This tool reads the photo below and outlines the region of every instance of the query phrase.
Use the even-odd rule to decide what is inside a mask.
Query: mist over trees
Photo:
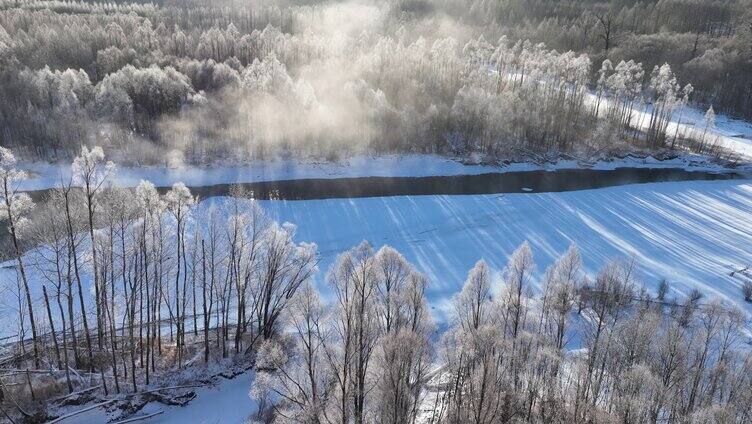
[[[712,0],[708,1],[678,0],[639,1],[629,0],[596,1],[503,0],[494,2],[472,1],[467,13],[475,21],[485,24],[498,23],[510,38],[531,40],[544,43],[558,50],[572,50],[589,53],[596,64],[607,58],[615,63],[631,60],[643,63],[647,70],[668,62],[683,82],[690,83],[697,89],[693,100],[706,104],[712,104],[727,113],[748,118],[752,112],[751,82],[748,70],[752,59],[750,44],[752,37],[752,17],[749,0]],[[455,13],[462,13],[461,2],[446,0],[442,4],[455,4]]]
[[[666,134],[667,117],[692,100],[715,106],[717,111],[749,116],[752,90],[748,69],[752,34],[747,0],[707,2],[676,0],[656,2],[547,2],[511,0],[469,3],[446,0],[355,2],[249,2],[165,1],[154,3],[0,0],[0,133],[3,143],[25,158],[72,159],[83,145],[105,145],[118,162],[161,163],[165,157],[199,164],[220,159],[243,160],[291,154],[330,157],[357,152],[432,152],[516,157],[557,151],[585,155],[597,152],[646,148],[679,147],[708,152],[713,143],[682,143],[683,134]],[[652,112],[649,124],[631,120],[631,110]],[[585,94],[588,90],[599,95],[597,107]]]
[[[117,404],[124,418],[154,399],[154,389],[181,378],[195,379],[198,373],[240,367],[256,371],[248,395],[260,406],[253,419],[277,423],[339,423],[656,422],[748,422],[752,390],[752,366],[744,311],[698,292],[678,293],[664,279],[653,294],[640,285],[635,260],[615,260],[604,264],[596,274],[587,273],[574,243],[543,273],[537,272],[533,250],[527,242],[518,247],[498,272],[479,260],[452,301],[447,323],[436,324],[425,294],[432,283],[398,251],[386,245],[377,249],[366,241],[339,254],[329,270],[318,270],[319,254],[316,245],[295,240],[295,224],[273,222],[242,187],[233,188],[231,196],[217,203],[200,203],[181,182],[161,194],[146,180],[133,189],[118,188],[109,181],[113,167],[100,147],[83,148],[72,162],[74,181],[64,181],[38,204],[14,188],[26,176],[10,149],[0,148],[0,213],[16,245],[15,281],[5,281],[4,292],[16,306],[17,335],[9,344],[0,383],[2,413],[11,418],[52,420],[50,405],[65,401],[67,395],[82,391]],[[160,402],[181,402],[179,398],[160,395]],[[749,296],[746,285],[738,295]]]
[[[115,163],[179,165],[302,157],[331,160],[357,153],[437,153],[486,159],[547,160],[563,156],[587,159],[636,151],[660,153],[665,149],[733,157],[717,145],[713,131],[720,113],[752,119],[752,0],[153,0],[0,0],[0,219],[9,254],[0,283],[8,335],[0,361],[0,416],[12,422],[52,421],[66,404],[107,402],[115,420],[127,419],[150,402],[178,405],[191,399],[173,389],[252,371],[248,396],[259,408],[251,419],[268,423],[517,423],[521,422],[752,423],[752,364],[747,313],[695,290],[683,294],[664,279],[652,294],[638,281],[638,263],[619,257],[588,271],[574,243],[545,270],[537,269],[534,249],[525,241],[495,269],[480,257],[440,318],[427,298],[432,282],[397,249],[363,242],[339,252],[319,252],[317,245],[297,239],[295,223],[276,223],[240,185],[219,201],[202,201],[182,182],[160,190],[147,180],[130,189],[113,182]],[[25,160],[70,162],[72,171],[39,199],[21,191]],[[707,112],[690,134],[668,125],[692,106]],[[752,281],[743,281],[738,296],[752,301]],[[335,258],[329,269],[318,269],[322,254]]]

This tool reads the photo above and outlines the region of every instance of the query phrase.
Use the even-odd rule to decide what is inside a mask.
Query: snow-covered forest
[[[523,158],[542,153],[574,153],[584,156],[606,152],[677,148],[728,156],[716,143],[710,118],[692,133],[666,130],[670,118],[696,99],[699,108],[749,116],[752,87],[749,80],[750,10],[749,0],[703,2],[676,0],[654,2],[559,2],[550,9],[546,2],[421,0],[360,2],[163,1],[152,3],[16,0],[1,0],[0,9],[0,119],[2,144],[26,159],[70,160],[84,144],[106,147],[120,163],[205,163],[222,159],[235,161],[291,155],[335,158],[359,152],[482,153],[501,158]]]
[[[0,0],[0,423],[35,423],[474,424],[518,423],[733,424],[752,422],[752,0]]]
[[[15,188],[27,176],[10,150],[3,148],[0,174],[2,209],[17,256],[7,267],[4,296],[18,303],[4,319],[7,337],[4,358],[2,411],[9,420],[46,421],[72,414],[64,407],[96,399],[117,406],[114,419],[129,417],[154,400],[178,406],[184,398],[169,396],[170,388],[187,387],[217,370],[253,368],[255,374],[248,393],[256,407],[251,419],[266,422],[325,423],[329,422],[452,423],[541,422],[746,422],[752,394],[752,356],[745,346],[747,313],[727,301],[696,290],[683,294],[664,280],[652,291],[641,285],[634,257],[605,262],[593,275],[586,272],[574,243],[540,274],[527,241],[514,250],[497,276],[482,259],[468,272],[463,288],[452,298],[448,320],[436,323],[425,293],[432,282],[393,247],[373,248],[367,241],[339,253],[329,268],[319,271],[320,255],[315,244],[295,241],[295,224],[274,222],[249,194],[238,187],[220,204],[201,205],[182,182],[161,194],[146,180],[133,189],[118,188],[110,183],[115,164],[106,160],[102,148],[84,149],[72,160],[72,178],[51,191],[39,206]],[[737,297],[752,300],[752,279],[747,278]],[[82,393],[99,393],[100,398],[83,397]],[[314,277],[324,271],[320,285]]]

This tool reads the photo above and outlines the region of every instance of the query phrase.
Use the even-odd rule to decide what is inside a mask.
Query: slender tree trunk
[[[179,317],[180,319],[180,345],[179,354],[182,359],[182,351],[185,346],[185,338],[186,332],[185,327],[187,307],[187,292],[188,266],[186,256],[185,233],[183,233],[181,239],[182,245],[181,249],[182,253],[183,266],[182,291],[181,309],[182,313]]]
[[[108,313],[109,317],[110,333],[112,348],[112,354],[113,372],[115,381],[116,393],[120,393],[118,369],[117,366],[117,350],[118,352],[116,325],[115,308],[115,263],[114,256],[115,252],[114,247],[114,231],[113,226],[110,226],[109,242],[110,246],[110,303]],[[109,305],[105,304],[106,308]]]
[[[135,324],[135,299],[132,299],[131,305],[131,309],[129,312],[129,328],[130,348],[131,370],[131,377],[132,387],[134,394],[137,390],[136,379],[135,375],[136,373],[136,360],[134,328]],[[134,292],[136,291],[132,291],[132,296]],[[139,326],[139,332],[141,327]]]
[[[47,314],[50,325],[51,333],[58,366],[58,369],[62,369],[62,363],[59,346],[55,329],[53,317],[51,313],[51,309],[48,296],[47,290],[45,285],[43,285],[43,295]]]
[[[85,303],[84,300],[79,268],[78,263],[72,219],[70,210],[69,193],[70,187],[64,191],[66,213],[70,247],[70,252],[73,259],[74,271],[76,279],[80,306],[84,330],[85,339],[87,344],[87,348],[90,372],[94,371],[93,353]]]
[[[25,293],[32,332],[35,368],[39,368],[40,362],[36,325],[31,297],[25,269],[22,258],[22,253],[19,244],[15,224],[13,218],[12,213],[8,214],[9,231],[13,242],[17,263]],[[11,199],[10,201],[8,182],[4,180],[4,190],[6,194],[6,199],[5,199],[7,210],[11,211]]]
[[[176,255],[177,265],[175,281],[175,315],[176,337],[176,345],[178,361],[178,367],[181,368],[182,366],[181,344],[180,337],[181,332],[180,325],[180,305],[179,284],[181,269],[181,257],[180,253],[181,241],[181,219],[178,212],[177,223],[177,243],[176,247],[177,251]]]
[[[198,335],[197,317],[196,296],[196,286],[195,265],[192,276],[192,301],[193,323],[193,332],[195,337],[199,336]],[[194,258],[194,266],[196,262]]]
[[[208,364],[209,354],[209,314],[207,310],[207,295],[206,291],[207,287],[206,262],[206,256],[205,245],[203,237],[201,241],[202,257],[202,307],[203,315],[204,349],[204,362]]]
[[[66,381],[69,393],[73,392],[72,384],[70,378],[69,359],[67,345],[67,338],[66,331],[67,333],[66,320],[64,310],[61,299],[61,293],[60,286],[58,286],[56,297],[58,307],[61,318],[62,332],[62,338],[63,344],[62,348],[63,354],[64,368],[66,377]]]
[[[145,368],[145,374],[146,384],[149,385],[150,374],[149,372],[150,368],[149,364],[152,347],[151,337],[152,338],[151,328],[152,326],[151,321],[154,319],[152,315],[152,310],[148,276],[148,261],[146,258],[146,249],[144,246],[144,255],[145,259],[144,270],[144,278],[141,285],[145,286],[146,306],[146,337]],[[143,341],[141,341],[141,359],[142,367],[144,364]],[[141,325],[143,325],[143,321],[141,321]]]
[[[80,359],[78,353],[77,339],[74,316],[73,282],[72,279],[70,257],[69,258],[66,265],[66,280],[68,291],[67,296],[68,317],[69,315],[70,323],[71,335],[74,358],[74,365],[76,368],[80,368]],[[70,247],[68,244],[69,254],[70,256]]]
[[[101,284],[97,260],[97,256],[96,243],[94,233],[94,221],[93,198],[93,194],[88,183],[86,185],[86,192],[88,219],[92,258],[92,265],[93,269],[96,307],[97,329],[98,346],[101,351],[103,344],[103,337],[104,325],[102,317],[103,313],[102,296],[100,292],[100,284]]]
[[[117,365],[117,337],[115,329],[114,318],[110,315],[109,320],[111,343],[111,359],[116,393],[120,394],[119,375]]]

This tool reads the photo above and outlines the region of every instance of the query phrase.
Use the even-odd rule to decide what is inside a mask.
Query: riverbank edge
[[[568,155],[561,155],[518,161],[494,159],[478,155],[464,156],[450,156],[431,154],[405,154],[357,155],[335,161],[320,161],[313,159],[282,159],[249,162],[241,164],[216,164],[200,166],[123,166],[117,168],[113,180],[116,185],[123,187],[134,187],[142,180],[148,180],[160,187],[167,187],[177,182],[184,182],[187,186],[196,187],[223,184],[265,182],[289,180],[376,177],[430,177],[522,172],[527,171],[553,171],[565,169],[584,169],[607,170],[619,168],[678,168],[691,171],[752,173],[752,163],[720,160],[713,157],[669,152],[667,153],[610,155],[593,159],[583,159]],[[29,172],[29,178],[19,185],[19,190],[30,191],[48,189],[70,181],[70,165],[66,163],[49,163],[35,162],[20,164],[19,168]]]

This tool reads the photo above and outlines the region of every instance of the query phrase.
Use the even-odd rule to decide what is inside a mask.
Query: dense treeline
[[[669,63],[681,80],[691,83],[696,88],[695,101],[708,105],[714,105],[718,110],[748,119],[752,116],[752,77],[749,70],[752,65],[752,3],[748,0],[655,0],[647,1],[625,0],[600,1],[596,0],[568,0],[564,1],[524,0],[472,1],[468,10],[462,1],[438,0],[453,7],[454,14],[468,12],[476,22],[486,24],[499,23],[510,38],[529,39],[546,44],[561,51],[570,49],[589,53],[596,63],[606,58],[614,62],[631,59],[643,63],[647,69]]]
[[[31,400],[48,401],[50,396],[89,387],[96,380],[105,395],[136,392],[163,378],[167,369],[183,369],[187,364],[217,362],[230,356],[244,356],[259,340],[271,338],[281,330],[282,314],[301,285],[306,284],[317,266],[316,245],[294,242],[295,226],[287,223],[280,225],[268,219],[247,194],[236,190],[230,210],[199,210],[187,186],[178,183],[161,196],[151,183],[144,181],[134,189],[121,189],[109,185],[113,162],[105,162],[101,147],[90,150],[84,148],[72,163],[73,178],[53,190],[41,205],[35,205],[27,194],[16,191],[17,182],[27,177],[10,151],[0,147],[0,215],[6,223],[15,252],[14,269],[6,269],[3,291],[9,299],[17,298],[17,319],[6,315],[8,329],[17,324],[18,334],[6,340],[18,340],[1,359],[5,370],[21,369],[40,377],[23,382],[25,389],[13,395],[0,377],[4,409],[31,421],[33,410],[45,404],[23,405]],[[23,244],[37,246],[24,254]]]
[[[714,140],[697,140],[697,134],[666,134],[667,117],[693,97],[739,112],[745,108],[728,106],[729,92],[743,105],[749,98],[749,73],[736,69],[750,56],[738,48],[735,61],[714,59],[726,54],[717,38],[748,47],[738,22],[737,2],[720,3],[708,17],[719,20],[717,32],[696,19],[681,22],[704,28],[693,37],[676,25],[656,35],[642,14],[670,8],[664,3],[605,8],[599,3],[590,8],[582,2],[564,2],[550,10],[535,2],[474,2],[469,9],[445,0],[362,3],[289,4],[270,2],[229,2],[96,3],[67,1],[1,0],[0,15],[0,138],[24,157],[54,159],[74,157],[82,145],[104,145],[117,154],[117,161],[163,162],[167,152],[172,159],[199,162],[220,159],[242,160],[289,153],[329,156],[357,151],[478,152],[498,156],[521,156],[554,151],[586,154],[617,149],[674,147],[678,138],[695,137],[694,142],[679,145],[703,151],[711,149]],[[696,52],[691,59],[673,61],[674,45],[656,54],[656,41],[639,41],[633,48],[625,36],[693,38]],[[594,104],[591,93],[595,91],[628,107],[618,119]],[[550,23],[547,19],[561,19],[585,33],[551,39],[544,27],[554,25],[559,33],[564,23]],[[604,15],[615,22],[604,40],[607,54],[594,47],[604,31]],[[632,110],[657,115],[644,122],[632,119]],[[623,81],[623,67],[640,68]],[[682,90],[677,81],[692,82],[694,89]],[[715,78],[720,69],[729,77]],[[609,79],[609,88],[598,84]]]
[[[747,422],[752,385],[750,355],[744,344],[744,313],[712,299],[704,302],[696,293],[685,299],[670,297],[668,284],[662,284],[654,297],[638,285],[634,262],[608,262],[591,280],[583,273],[577,248],[572,246],[535,282],[535,265],[529,244],[524,243],[514,252],[497,278],[482,260],[471,269],[463,288],[454,298],[450,328],[436,341],[430,337],[430,316],[424,316],[424,300],[416,301],[427,285],[401,255],[387,247],[375,252],[365,243],[340,255],[327,276],[337,300],[331,309],[310,291],[304,291],[290,316],[293,331],[280,340],[264,341],[257,354],[257,376],[250,394],[264,406],[272,403],[265,418],[273,422],[322,423],[432,423],[605,422],[647,423],[664,422],[717,423]]]
[[[704,299],[701,293],[675,294],[665,281],[652,294],[639,284],[634,261],[613,261],[592,276],[585,274],[577,248],[571,245],[542,275],[536,272],[531,248],[525,242],[512,255],[497,278],[482,260],[469,273],[463,288],[454,296],[448,328],[438,333],[425,294],[430,282],[397,251],[387,246],[375,250],[366,242],[340,254],[325,275],[326,288],[313,285],[318,262],[317,246],[295,241],[295,225],[273,223],[247,193],[235,188],[231,197],[217,204],[199,203],[180,182],[162,195],[146,180],[133,190],[116,188],[108,182],[113,166],[98,148],[84,149],[73,159],[73,181],[64,182],[39,206],[14,188],[26,176],[9,150],[0,148],[0,211],[16,248],[15,271],[6,268],[5,291],[17,304],[18,339],[9,343],[0,374],[1,408],[6,417],[22,417],[27,421],[51,419],[55,397],[86,389],[96,399],[117,399],[126,416],[153,398],[115,396],[146,392],[175,380],[174,375],[192,376],[238,364],[255,367],[255,380],[248,394],[260,405],[256,419],[266,422],[353,423],[652,422],[747,423],[752,392],[752,365],[743,312],[716,299]],[[22,255],[24,242],[39,245]]]

